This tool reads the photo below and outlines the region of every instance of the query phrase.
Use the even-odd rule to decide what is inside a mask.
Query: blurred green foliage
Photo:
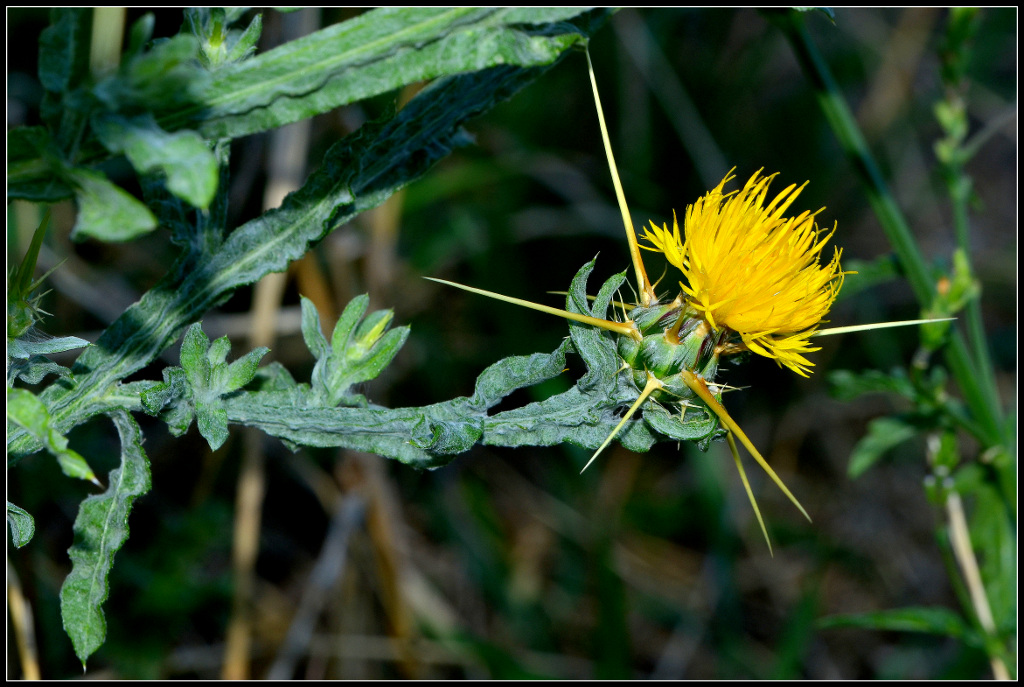
[[[937,485],[925,490],[927,442],[909,438],[852,482],[850,457],[882,416],[913,411],[915,399],[875,394],[851,400],[830,399],[825,371],[879,369],[888,390],[910,384],[893,369],[908,366],[920,344],[916,330],[888,330],[823,339],[812,380],[802,380],[761,360],[726,370],[728,408],[806,504],[816,522],[803,523],[763,479],[754,482],[779,547],[769,559],[722,445],[707,453],[663,443],[641,457],[617,446],[580,477],[588,452],[568,445],[542,449],[479,447],[441,470],[423,473],[392,462],[377,466],[389,491],[406,604],[415,618],[411,663],[368,642],[395,633],[394,615],[383,590],[377,538],[366,529],[356,533],[345,578],[324,610],[304,669],[309,677],[898,678],[974,679],[992,675],[983,640],[962,642],[964,591],[949,546],[936,544]],[[477,145],[459,149],[403,193],[393,277],[369,297],[374,308],[394,308],[394,322],[412,327],[408,342],[382,377],[356,389],[391,407],[424,405],[471,393],[478,374],[498,358],[554,350],[568,331],[561,320],[441,288],[418,278],[428,274],[556,306],[578,266],[598,255],[597,284],[628,265],[581,54],[467,126]],[[825,207],[822,224],[837,220],[844,260],[874,264],[873,280],[835,306],[833,325],[914,318],[920,308],[892,265],[891,249],[781,32],[752,9],[622,11],[589,43],[625,188],[635,219],[662,222],[718,182],[729,166],[779,172],[782,183],[810,181],[798,209]],[[1016,380],[1016,151],[1003,117],[1016,101],[1016,9],[988,9],[978,12],[969,59],[946,59],[946,12],[922,8],[906,10],[837,10],[834,26],[821,14],[806,19],[926,257],[955,278],[957,241],[947,188],[932,149],[938,140],[965,141],[932,110],[945,96],[941,72],[966,83],[961,113],[969,132],[994,130],[963,167],[970,178],[970,276],[980,285],[983,331],[999,396],[1006,398]],[[156,488],[133,506],[132,533],[112,572],[106,644],[90,659],[90,671],[115,678],[218,676],[230,606],[231,510],[242,442],[212,452],[195,432],[172,440],[165,427],[140,414]],[[260,550],[254,675],[269,665],[325,536],[331,514],[317,499],[310,475],[344,473],[357,458],[329,448],[294,455],[272,440]],[[43,677],[63,678],[81,674],[60,622],[58,601],[77,504],[90,492],[87,483],[62,479],[55,462],[36,455],[8,472],[8,497],[35,517],[35,538],[9,556],[33,608]],[[42,268],[69,254],[64,270],[110,294],[140,295],[162,275],[177,249],[165,235],[121,245],[67,242],[74,217],[59,204]],[[978,489],[967,504],[987,581],[1014,573],[1016,513],[1000,507],[1017,488],[982,460],[976,440],[948,427],[938,443],[972,458],[959,483]],[[36,64],[46,13],[27,9],[9,12],[9,125],[39,125],[46,114]],[[363,217],[332,234],[315,252],[341,305],[367,290],[373,222]],[[257,217],[269,148],[258,134],[233,144],[228,227]],[[101,305],[58,275],[43,302],[47,332],[80,336],[109,324]],[[393,108],[397,93],[389,92],[314,119],[311,167],[336,139]],[[70,445],[105,476],[118,452],[107,427],[91,421],[67,433]],[[270,354],[304,379],[314,365],[296,328]],[[565,375],[515,393],[496,410],[549,397],[566,389]],[[22,255],[27,241],[13,230],[40,222],[9,204],[9,255]],[[152,36],[167,39],[181,27],[181,12],[157,11]],[[213,319],[248,312],[250,298],[242,292],[210,312]],[[1001,632],[1016,618],[1015,596],[992,598]],[[136,191],[130,168],[113,160],[101,168],[117,185]],[[925,617],[950,621],[933,634],[901,632]],[[279,17],[266,13],[260,53],[272,46]],[[159,379],[163,362],[138,370],[138,379]],[[324,10],[322,27],[348,17],[344,10]],[[926,609],[902,624],[890,609]],[[8,678],[21,676],[15,650],[9,650]],[[290,288],[285,302],[297,309],[298,293]],[[827,630],[819,618],[840,615]],[[570,358],[570,376],[584,371]]]

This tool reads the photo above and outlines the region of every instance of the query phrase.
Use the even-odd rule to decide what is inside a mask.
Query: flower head
[[[740,335],[746,348],[806,376],[811,363],[803,354],[819,349],[808,342],[834,301],[843,283],[839,248],[827,266],[818,265],[822,249],[836,229],[824,234],[813,221],[817,213],[804,212],[793,218],[783,215],[806,185],[790,185],[765,205],[769,185],[774,176],[762,177],[759,169],[738,192],[723,193],[723,186],[735,176],[730,172],[720,184],[686,209],[683,236],[675,219],[672,230],[651,224],[642,237],[654,245],[646,248],[664,253],[668,261],[683,272],[687,283],[680,283],[687,302],[716,330],[727,329]]]

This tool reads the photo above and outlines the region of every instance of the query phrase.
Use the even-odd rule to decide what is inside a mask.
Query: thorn
[[[768,546],[770,555],[773,557],[773,552],[771,542],[764,522],[744,469],[742,465],[735,441],[731,432],[726,437],[742,482],[748,498],[752,506],[766,542]]]
[[[581,471],[582,474],[614,438],[622,427],[632,416],[644,401],[656,390],[664,387],[662,382],[648,371],[648,380],[642,392],[618,424],[592,456],[588,462]]]
[[[690,371],[683,369],[680,375],[685,384],[717,415],[726,428],[737,436],[762,468],[782,491],[810,522],[810,517],[796,498],[785,485],[776,473],[758,451],[736,422],[730,416],[724,407],[710,392],[705,381]]]
[[[638,287],[641,292],[640,300],[642,305],[646,307],[655,301],[654,291],[646,274],[640,253],[636,236],[616,166],[601,104],[591,59],[587,50],[588,68],[592,86],[603,142],[618,203],[625,227],[629,249],[636,275]]]
[[[476,288],[437,278],[425,277],[425,279],[496,299],[506,302],[587,324],[630,337],[637,341],[642,341],[642,335],[632,321],[618,322],[575,313],[560,309]]]
[[[824,336],[862,331],[868,331],[876,329],[916,325],[956,320],[956,318],[938,318],[934,319],[922,319],[877,323],[828,328],[816,331],[810,337]]]

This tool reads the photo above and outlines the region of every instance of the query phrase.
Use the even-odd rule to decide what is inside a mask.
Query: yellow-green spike
[[[956,318],[939,318],[937,319],[922,319],[887,322],[829,328],[819,330],[810,336],[815,337],[864,331],[868,331],[877,329],[916,325],[956,320]]]
[[[704,380],[688,370],[682,370],[680,375],[685,384],[704,401],[706,405],[714,411],[726,428],[735,434],[750,452],[758,463],[775,483],[808,520],[812,520],[806,511],[758,451],[736,422],[731,417],[723,406],[717,400],[708,388]]]
[[[632,321],[618,322],[575,313],[560,309],[476,288],[437,278],[423,277],[431,281],[444,284],[467,291],[499,300],[594,326],[630,337],[637,341],[642,341],[642,335]]]
[[[632,308],[636,306],[628,304],[623,301],[616,301],[614,300],[609,303],[613,306],[624,310]],[[547,291],[548,294],[566,296],[568,295],[568,291]],[[586,297],[588,301],[595,301],[597,296],[587,295]]]
[[[663,383],[648,371],[648,380],[643,390],[637,399],[623,417],[622,419],[592,456],[588,462],[581,471],[581,475],[614,438],[622,427],[639,408],[642,403],[656,390],[663,387]]]
[[[770,554],[773,558],[773,551],[766,527],[761,514],[744,469],[741,462],[737,447],[731,432],[726,437],[742,482],[769,549]]]
[[[588,68],[594,96],[602,138],[612,178],[617,200],[626,230],[627,239],[640,293],[641,305],[648,306],[656,300],[653,288],[646,274],[640,253],[638,243],[618,173],[614,158],[599,96],[596,78],[588,50],[587,52]]]

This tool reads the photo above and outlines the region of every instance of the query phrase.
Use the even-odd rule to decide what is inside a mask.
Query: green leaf
[[[147,207],[128,193],[111,182],[101,172],[83,168],[72,168],[65,172],[64,178],[73,185],[79,209],[77,220],[71,234],[72,239],[77,241],[92,238],[103,241],[116,242],[131,240],[156,228],[156,219]]]
[[[159,414],[170,426],[172,434],[179,435],[186,431],[194,414],[201,435],[207,440],[212,450],[220,448],[228,438],[228,421],[223,405],[223,398],[232,394],[250,382],[255,376],[259,362],[269,349],[265,347],[258,348],[230,364],[225,361],[231,345],[227,337],[222,337],[210,344],[199,323],[194,323],[186,333],[181,346],[181,368],[168,368],[164,370],[164,382],[142,392],[140,400],[145,410],[151,414]]]
[[[230,32],[226,43],[227,51],[226,62],[239,62],[247,58],[255,52],[258,41],[262,33],[262,15],[256,14],[245,30],[240,33],[234,31]]]
[[[177,107],[186,107],[197,99],[209,82],[209,74],[199,63],[199,40],[193,35],[179,34],[169,39],[155,41],[152,48],[123,62],[119,72],[98,83],[92,90],[92,94],[111,111],[135,114],[143,112],[160,111]]]
[[[894,281],[900,277],[900,272],[897,257],[893,254],[887,254],[870,261],[851,259],[843,261],[843,267],[847,270],[842,289],[837,298],[837,302],[850,299],[856,295],[872,287]]]
[[[389,332],[385,331],[394,314],[389,310],[372,312],[362,323],[357,325],[368,307],[369,297],[365,293],[350,301],[336,324],[329,349],[319,329],[319,319],[306,314],[315,307],[303,298],[303,328],[305,339],[323,352],[314,369],[312,380],[313,392],[319,392],[329,407],[343,402],[351,406],[359,400],[350,396],[349,390],[352,385],[376,378],[391,361],[407,339],[409,327],[400,327]]]
[[[323,334],[319,314],[314,304],[303,295],[300,299],[301,307],[301,330],[305,344],[318,362],[327,359],[331,352],[329,345]],[[364,295],[356,297],[350,301],[336,325],[335,330],[336,335],[347,320],[352,320],[351,325],[354,326],[355,322],[368,306],[368,297]],[[363,310],[357,315],[353,315],[361,302]],[[314,372],[314,380],[318,377],[318,373]]]
[[[67,439],[59,433],[52,423],[47,408],[40,399],[27,390],[7,388],[7,416],[8,420],[23,428],[39,440],[42,444],[57,460],[62,471],[66,476],[90,481],[98,485],[95,475],[83,457],[69,448]]]
[[[834,26],[835,24],[835,14],[831,7],[792,7],[791,9],[798,12],[811,12],[816,11],[825,15]]]
[[[74,543],[68,552],[73,566],[60,591],[61,609],[65,629],[84,668],[86,660],[105,640],[106,624],[102,606],[108,595],[108,578],[115,555],[129,537],[128,517],[135,499],[151,489],[149,462],[142,448],[143,437],[140,428],[126,411],[116,411],[111,417],[119,433],[121,444],[121,465],[109,473],[109,486],[104,494],[87,497],[81,504],[74,525]]]
[[[90,43],[90,8],[55,8],[50,11],[51,25],[42,32],[39,41],[39,79],[45,89],[57,93],[62,93],[77,85],[88,75]]]
[[[11,271],[9,282],[9,289],[7,298],[9,311],[13,302],[26,299],[34,288],[33,279],[39,253],[50,221],[50,209],[45,212],[39,225],[33,234],[29,247],[18,266]],[[10,329],[7,337],[11,338]]]
[[[857,443],[851,455],[847,474],[852,478],[857,478],[875,463],[885,452],[911,438],[919,431],[916,427],[897,418],[891,417],[883,417],[872,420],[869,424],[867,434]]]
[[[8,131],[7,164],[7,195],[10,200],[15,198],[41,202],[54,202],[73,196],[74,190],[60,178],[58,171],[63,168],[60,162],[60,154],[49,132],[43,127],[27,127],[21,126]]]
[[[171,131],[192,124],[207,138],[237,137],[273,128],[414,83],[449,75],[477,71],[500,65],[534,66],[549,65],[571,46],[586,42],[581,30],[563,21],[583,13],[583,9],[542,10],[497,8],[447,8],[409,7],[377,9],[291,42],[243,62],[219,68],[196,96],[192,105],[160,118],[162,127]]]
[[[206,403],[198,400],[195,405],[196,419],[199,432],[207,441],[212,451],[219,449],[226,441],[229,436],[227,415],[225,410],[219,407],[219,403]]]
[[[155,22],[155,17],[153,13],[148,12],[134,22],[129,31],[128,40],[128,45],[121,60],[129,60],[133,59],[143,51],[146,45],[152,38]]]
[[[52,384],[42,395],[53,410],[55,424],[64,431],[107,408],[104,396],[110,386],[148,364],[177,339],[187,325],[224,300],[238,287],[254,282],[269,272],[284,270],[290,261],[302,256],[310,245],[359,213],[380,204],[395,191],[425,173],[437,161],[468,139],[460,133],[462,124],[536,79],[544,71],[499,67],[481,72],[437,81],[426,88],[391,119],[366,125],[330,149],[320,169],[313,173],[301,189],[287,197],[282,206],[232,231],[223,242],[200,258],[190,252],[172,269],[171,273],[111,325],[96,343],[80,356],[73,369],[79,384],[69,389]],[[9,436],[8,451],[14,461],[41,448],[36,439],[18,430]],[[173,411],[183,417],[187,412],[183,404]]]
[[[35,529],[35,525],[33,517],[26,511],[8,501],[7,502],[7,520],[11,536],[12,542],[17,549],[27,545],[34,535]]]
[[[1016,630],[1018,577],[1017,572],[1017,539],[1015,523],[1011,520],[1009,512],[998,491],[990,482],[981,482],[973,489],[974,505],[969,516],[969,526],[971,545],[979,554],[980,570],[984,588],[998,629],[1012,634]]]
[[[33,356],[25,360],[14,359],[10,361],[8,369],[8,386],[12,385],[15,380],[21,380],[27,384],[39,384],[47,375],[55,374],[59,377],[65,378],[70,377],[70,369],[39,356]]]
[[[13,358],[27,359],[35,355],[44,355],[62,352],[92,345],[89,341],[74,336],[58,337],[45,337],[38,340],[31,340],[31,336],[8,341],[8,355]]]
[[[174,195],[203,210],[208,208],[217,190],[219,171],[218,163],[205,140],[194,131],[164,132],[150,114],[128,117],[111,113],[95,114],[92,120],[93,129],[104,146],[112,153],[124,153],[139,174],[161,173],[166,176],[166,188]]]
[[[180,355],[181,368],[185,371],[189,384],[195,389],[206,389],[209,383],[211,371],[207,353],[210,347],[210,340],[202,330],[201,323],[197,322],[191,325],[185,335],[181,346]]]
[[[913,385],[907,376],[904,370],[897,368],[890,373],[872,370],[857,373],[846,370],[836,370],[827,374],[831,393],[840,400],[848,401],[867,393],[895,393],[908,399],[915,399],[916,395]]]
[[[853,628],[915,632],[944,635],[973,643],[978,640],[977,635],[963,617],[954,611],[943,607],[909,607],[865,613],[837,615],[822,618],[816,623],[820,629]]]
[[[259,364],[263,357],[271,350],[266,347],[259,347],[231,363],[227,367],[225,384],[222,388],[223,393],[233,392],[249,384],[255,376]]]

